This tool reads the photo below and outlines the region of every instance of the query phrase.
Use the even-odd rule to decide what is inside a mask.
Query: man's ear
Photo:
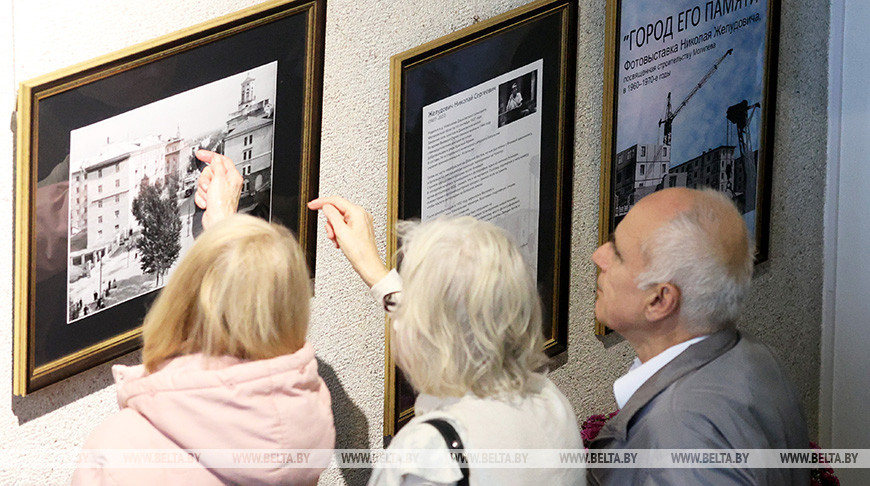
[[[644,310],[646,319],[651,322],[655,322],[676,315],[680,305],[681,295],[679,288],[671,283],[659,283],[650,289]]]

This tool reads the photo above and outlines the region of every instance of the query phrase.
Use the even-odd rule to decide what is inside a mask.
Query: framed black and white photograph
[[[532,70],[521,76],[503,83],[499,87],[499,109],[498,128],[531,114],[535,113],[537,108],[537,70]]]
[[[275,120],[274,108],[277,80],[277,61],[268,64],[216,81],[72,131],[70,135],[70,186],[68,244],[68,323],[74,322],[162,287],[183,254],[201,231],[201,221],[193,199],[201,164],[193,153],[200,148],[217,150],[230,157],[236,164],[244,179],[239,212],[250,212],[260,206],[268,207],[271,199],[272,149]]]
[[[572,177],[577,3],[573,0],[537,1],[395,56],[391,59],[390,180],[388,258],[394,258],[399,245],[395,231],[397,220],[429,220],[442,215],[469,215],[502,227],[514,238],[537,280],[543,306],[543,330],[548,354],[555,355],[567,349],[567,313]],[[387,372],[385,382],[385,437],[390,437],[413,417],[415,393],[392,361],[387,333]]]
[[[324,0],[270,2],[100,58],[22,83],[19,92],[17,139],[14,392],[21,396],[139,347],[141,322],[148,307],[201,230],[202,211],[194,205],[196,182],[205,165],[193,155],[201,148],[230,156],[243,178],[240,211],[286,225],[297,234],[313,273],[315,225],[304,204],[317,193],[325,4]]]
[[[740,1],[662,0],[608,0],[605,64],[601,186],[600,242],[604,242],[636,201],[655,191],[670,187],[711,188],[727,193],[741,212],[756,243],[756,262],[766,260],[768,250],[771,171],[776,80],[779,4],[777,0]]]

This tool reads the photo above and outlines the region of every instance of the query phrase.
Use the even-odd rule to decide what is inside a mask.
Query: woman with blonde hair
[[[583,449],[575,415],[569,401],[541,371],[547,361],[543,347],[540,303],[534,279],[519,250],[504,231],[491,224],[469,217],[441,218],[420,224],[402,223],[399,228],[401,243],[399,269],[390,271],[382,264],[374,239],[371,214],[338,196],[311,200],[309,209],[322,210],[327,219],[327,235],[340,249],[392,317],[391,350],[399,367],[419,394],[415,404],[415,417],[395,435],[389,447],[398,450],[425,450],[414,463],[375,468],[368,485],[585,485],[585,471],[581,468],[493,467],[478,467],[473,456],[467,455],[468,467],[460,466],[451,449],[478,450]]]
[[[212,221],[181,261],[145,318],[143,329],[143,365],[129,367],[117,365],[112,368],[121,410],[96,428],[85,443],[86,456],[104,467],[79,467],[73,478],[73,484],[315,484],[323,468],[327,465],[335,439],[329,392],[319,375],[313,349],[306,341],[310,299],[309,276],[302,250],[289,230],[250,216],[235,215]],[[203,454],[193,467],[127,469],[113,464],[106,454],[115,449],[157,449],[183,452],[193,449],[252,450],[325,449],[326,463],[310,463],[305,467],[258,467],[250,463],[234,469],[217,455]]]

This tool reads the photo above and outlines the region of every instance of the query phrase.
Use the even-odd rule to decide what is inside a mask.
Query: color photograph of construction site
[[[615,130],[611,164],[610,219],[612,229],[638,200],[650,193],[668,187],[713,188],[726,193],[742,212],[751,231],[755,233],[759,180],[758,171],[759,157],[763,157],[765,90],[765,73],[767,56],[768,0],[649,0],[619,2],[614,94]]]

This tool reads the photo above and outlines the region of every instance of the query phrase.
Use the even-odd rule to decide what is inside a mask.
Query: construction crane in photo
[[[744,203],[745,211],[750,211],[755,208],[756,202],[757,179],[756,160],[756,156],[751,144],[751,136],[749,132],[750,122],[756,111],[760,107],[760,103],[749,104],[746,99],[741,102],[731,106],[727,109],[726,116],[729,122],[733,123],[736,127],[738,140],[745,176],[745,190]]]
[[[724,61],[726,57],[732,54],[733,49],[730,49],[715,62],[712,67],[696,85],[675,110],[672,110],[671,99],[671,92],[668,93],[667,102],[667,108],[664,118],[659,121],[659,126],[664,126],[663,133],[663,145],[671,146],[672,125],[674,119],[686,105],[689,101],[704,85],[716,71],[719,65]]]

